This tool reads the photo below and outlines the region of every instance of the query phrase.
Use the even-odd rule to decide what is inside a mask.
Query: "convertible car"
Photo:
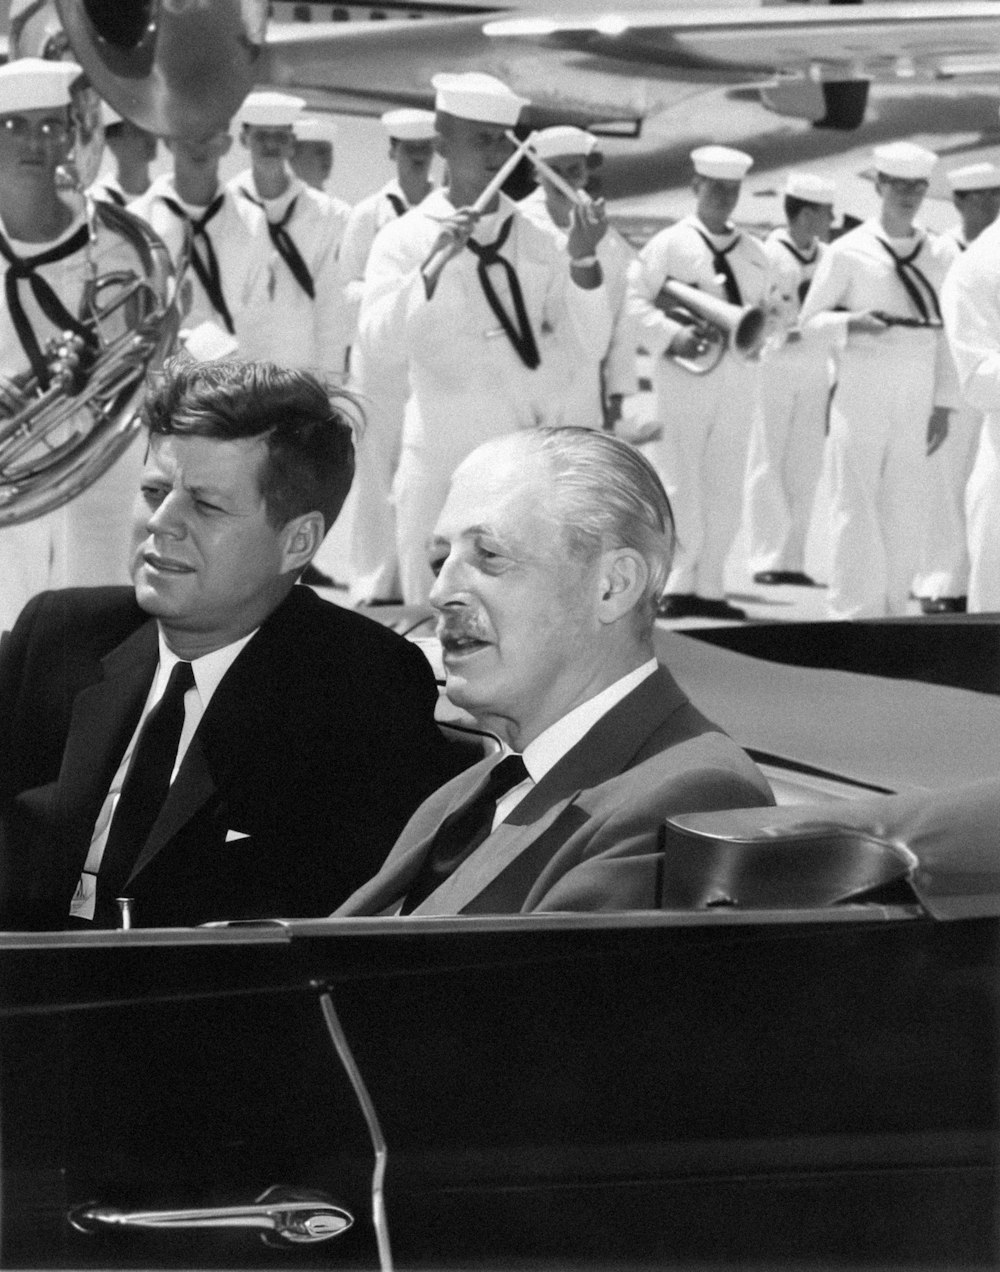
[[[995,1268],[998,1263],[1000,1016],[1000,623],[966,618],[865,624],[751,625],[658,634],[660,654],[699,704],[757,756],[777,789],[778,808],[682,817],[664,826],[661,909],[625,914],[280,921],[182,930],[0,935],[0,1261],[5,1268],[332,1267],[355,1268]]]

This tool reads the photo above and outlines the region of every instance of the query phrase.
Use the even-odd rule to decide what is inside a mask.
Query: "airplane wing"
[[[617,64],[635,74],[670,74],[745,81],[774,73],[783,77],[763,93],[764,103],[776,109],[795,104],[795,84],[820,90],[828,116],[814,121],[835,127],[856,127],[862,120],[869,79],[937,77],[1000,72],[1000,5],[969,0],[917,3],[878,3],[846,10],[797,4],[757,8],[616,9],[582,16],[579,12],[551,16],[519,15],[487,21],[483,33],[505,46],[519,42],[526,47],[555,49],[597,65]],[[784,113],[809,114],[792,108]]]

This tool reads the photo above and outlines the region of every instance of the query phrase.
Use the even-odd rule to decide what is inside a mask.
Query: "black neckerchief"
[[[923,273],[914,263],[921,251],[926,240],[922,237],[913,251],[908,256],[900,257],[887,242],[879,236],[875,235],[877,241],[881,244],[893,261],[896,273],[923,322],[940,325],[942,321],[938,298],[933,286]],[[925,294],[921,292],[921,284],[925,290]]]
[[[728,256],[742,240],[739,233],[731,244],[724,249],[717,248],[708,236],[699,229],[694,227],[699,236],[712,253],[713,259],[713,269],[723,276],[725,294],[728,302],[738,306],[742,306],[742,298],[739,286],[734,273],[728,260]]]
[[[509,236],[513,223],[513,216],[507,216],[496,239],[491,244],[481,244],[470,238],[466,244],[477,257],[477,273],[487,301],[524,365],[533,370],[539,366],[541,359],[531,327],[518,277],[511,263],[499,253]],[[492,265],[498,265],[505,271],[515,312],[515,321],[511,320],[499,298],[488,275],[488,268]]]
[[[180,203],[164,195],[163,201],[169,209],[191,226],[192,235],[191,252],[191,265],[213,308],[221,317],[229,334],[235,334],[234,324],[222,290],[221,275],[216,254],[210,237],[207,232],[207,226],[224,204],[225,192],[218,194],[199,218],[193,218]],[[199,241],[204,244],[205,256],[201,256],[198,249]]]
[[[281,218],[275,222],[267,221],[267,227],[273,245],[286,264],[298,284],[311,300],[315,300],[315,288],[312,276],[295,243],[286,227],[294,212],[297,202],[297,195],[291,201]],[[266,211],[265,204],[255,198],[246,189],[241,189],[241,193],[252,203]]]

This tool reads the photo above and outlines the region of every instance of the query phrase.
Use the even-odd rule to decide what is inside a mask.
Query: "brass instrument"
[[[143,221],[114,205],[86,200],[92,245],[103,229],[126,241],[135,257],[135,268],[94,275],[86,284],[77,317],[87,334],[63,333],[45,346],[47,385],[30,372],[0,385],[0,527],[30,520],[65,504],[102,475],[126,448],[139,428],[137,408],[145,377],[171,351],[177,335],[180,266],[175,267],[165,246]],[[34,0],[10,24],[13,56],[71,57],[81,65],[89,82],[73,89],[76,144],[60,183],[76,199],[96,175],[103,140],[97,93],[126,117],[156,135],[204,137],[225,127],[254,82],[254,65],[263,44],[268,0],[212,0],[203,4],[170,0]]]
[[[755,306],[737,306],[710,295],[698,288],[667,278],[654,301],[655,306],[669,317],[695,329],[699,339],[699,350],[693,357],[666,354],[674,363],[693,374],[704,375],[714,370],[728,349],[749,360],[759,353],[765,339],[766,314],[763,308]]]

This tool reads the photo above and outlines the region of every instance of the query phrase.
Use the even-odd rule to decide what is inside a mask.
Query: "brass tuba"
[[[728,349],[748,359],[758,355],[766,336],[766,314],[763,308],[752,306],[738,306],[710,295],[696,287],[667,278],[653,304],[664,314],[696,330],[699,340],[699,351],[693,358],[667,354],[672,361],[693,374],[704,375],[714,370]]]
[[[77,316],[83,334],[64,333],[46,345],[44,383],[32,372],[0,386],[0,527],[30,520],[65,504],[102,475],[124,451],[140,427],[137,410],[147,373],[159,365],[175,343],[178,321],[178,274],[164,245],[144,221],[113,205],[87,199],[92,244],[102,231],[110,231],[128,244],[137,267],[93,276],[86,285]],[[125,117],[159,136],[200,136],[225,127],[253,82],[253,69],[266,29],[267,0],[55,0],[25,0],[10,17],[13,56],[74,57],[97,92]],[[73,95],[77,140],[67,185],[85,187],[96,175],[102,137],[95,93],[87,89]]]

